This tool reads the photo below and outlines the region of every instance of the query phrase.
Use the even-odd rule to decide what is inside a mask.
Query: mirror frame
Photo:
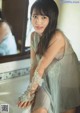
[[[22,54],[23,53],[21,53],[17,55],[18,54],[14,55],[2,56],[0,58],[0,64],[3,63],[14,61],[23,60],[21,59],[26,59],[30,58],[30,51],[28,51]]]
[[[21,52],[21,53],[16,54],[12,55],[2,56],[0,56],[0,63],[2,63],[14,61],[25,59],[30,58],[30,51],[29,47],[27,48],[25,48],[25,41],[26,37],[27,24],[28,16],[27,18],[28,14],[28,10],[29,0],[25,0],[25,6],[24,19],[24,25],[22,26],[23,28],[22,39]],[[25,52],[25,49],[28,51]],[[27,49],[28,49],[29,50],[27,50]]]
[[[24,55],[25,51],[25,43],[26,37],[27,25],[28,16],[28,12],[29,0],[25,0],[25,6],[24,19],[23,31],[23,35],[22,38],[23,36],[22,41],[21,53],[23,53]]]

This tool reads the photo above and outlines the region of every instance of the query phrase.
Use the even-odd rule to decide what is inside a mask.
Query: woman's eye
[[[31,17],[36,18],[37,18],[37,15],[34,15]]]
[[[44,16],[43,15],[42,19],[46,19],[48,17]]]

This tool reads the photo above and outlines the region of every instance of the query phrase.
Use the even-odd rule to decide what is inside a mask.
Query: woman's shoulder
[[[59,29],[58,28],[55,32],[54,37],[57,39],[62,40],[60,39],[65,39],[65,36],[63,32]]]
[[[68,39],[65,33],[63,33],[65,32],[60,29],[56,29],[55,35],[56,34],[60,36],[65,39],[66,37]]]
[[[57,29],[55,32],[54,36],[53,34],[51,41],[50,40],[50,45],[51,43],[60,41],[61,42],[64,44],[65,40],[65,38],[62,32],[63,31],[61,31]]]

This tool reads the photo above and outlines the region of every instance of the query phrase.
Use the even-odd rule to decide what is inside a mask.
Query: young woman
[[[31,71],[30,75],[31,81],[26,92],[19,98],[18,106],[22,108],[25,108],[29,106],[30,105],[32,105],[31,109],[31,113],[76,113],[76,107],[79,106],[80,106],[80,76],[78,60],[68,40],[65,36],[61,31],[57,29],[58,12],[58,8],[56,4],[53,0],[36,0],[36,2],[32,5],[31,12],[31,18],[32,24],[35,30],[36,31],[31,34],[31,61],[32,59]]]

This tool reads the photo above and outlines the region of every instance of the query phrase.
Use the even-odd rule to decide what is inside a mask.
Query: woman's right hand
[[[23,108],[29,108],[27,107],[31,106],[34,101],[33,99],[30,103],[30,101],[26,102],[19,101],[18,103],[18,107]]]
[[[21,95],[18,100],[19,100],[18,103],[18,107],[22,108],[26,108],[30,106],[33,102],[35,94],[33,93],[31,96],[31,91],[30,93],[27,89],[24,93],[24,94]]]

